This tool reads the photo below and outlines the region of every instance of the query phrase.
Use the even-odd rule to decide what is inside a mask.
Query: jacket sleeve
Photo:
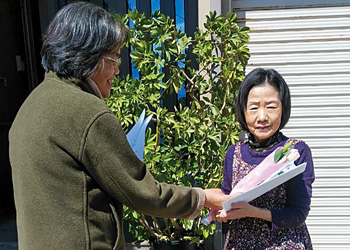
[[[119,123],[119,119],[111,113],[107,112],[101,112],[95,116],[85,130],[79,154],[82,162],[90,174],[103,189],[115,199],[129,207],[142,213],[154,216],[171,218],[195,218],[204,204],[205,195],[203,189],[196,189],[188,187],[182,187],[158,182],[154,178],[145,165],[133,152]]]
[[[310,209],[311,200],[312,192],[312,184],[315,178],[314,169],[311,152],[310,148],[303,142],[299,142],[296,146],[300,154],[300,158],[295,162],[296,166],[306,161],[307,165],[305,171],[292,179],[286,183],[287,193],[287,199],[285,207],[282,209],[271,209],[272,217],[272,229],[275,230],[279,228],[283,228],[298,227],[305,221]]]

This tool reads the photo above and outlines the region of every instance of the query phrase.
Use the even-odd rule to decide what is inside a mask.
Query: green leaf
[[[135,211],[132,212],[133,217],[137,219],[139,216],[137,212]]]
[[[292,145],[293,141],[290,141],[290,142],[284,145],[283,150],[284,152],[288,151],[289,147]]]
[[[203,230],[203,234],[204,238],[208,238],[209,234],[209,231],[205,230]]]
[[[283,149],[279,149],[281,150],[276,151],[274,157],[274,162],[276,163],[280,160],[282,159],[283,155]]]
[[[290,146],[291,146],[293,142],[291,140],[290,142],[285,144],[283,148],[277,151],[276,152],[274,156],[274,162],[276,163],[280,160],[285,156],[288,155],[291,150]]]
[[[211,105],[210,108],[214,116],[216,116],[220,114],[220,110],[214,105]]]

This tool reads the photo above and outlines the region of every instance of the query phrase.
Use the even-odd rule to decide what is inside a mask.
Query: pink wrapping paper
[[[230,193],[231,194],[243,193],[258,185],[262,182],[268,178],[274,173],[283,167],[293,162],[295,159],[288,160],[286,159],[282,159],[282,163],[281,161],[277,163],[274,162],[274,158],[275,152],[281,149],[283,147],[278,147],[276,150],[269,155],[257,166],[249,173],[234,187]]]
[[[242,179],[239,182],[232,190],[229,195],[243,193],[255,187],[261,183],[283,167],[289,164],[294,162],[299,156],[298,151],[294,149],[289,153],[290,157],[284,156],[279,162],[275,163],[274,160],[275,153],[284,147],[278,147],[270,154],[257,166],[249,173]],[[210,214],[209,212],[208,218],[209,224],[212,220],[212,213],[219,211],[215,209],[211,209]]]

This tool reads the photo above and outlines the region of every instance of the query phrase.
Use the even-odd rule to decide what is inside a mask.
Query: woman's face
[[[263,141],[271,137],[279,128],[281,122],[282,110],[282,105],[279,96],[279,92],[275,88],[268,84],[264,84],[252,88],[248,94],[247,103],[247,108],[245,111],[245,117],[248,129],[254,135],[256,140],[259,142]]]
[[[96,70],[91,77],[91,78],[96,84],[100,91],[103,98],[108,98],[110,95],[111,89],[113,85],[113,79],[114,81],[116,74],[117,76],[120,72],[119,67],[116,66],[116,62],[115,62],[110,59],[106,58],[107,57],[111,58],[115,60],[119,59],[120,57],[120,48],[117,48],[103,57],[102,58]]]

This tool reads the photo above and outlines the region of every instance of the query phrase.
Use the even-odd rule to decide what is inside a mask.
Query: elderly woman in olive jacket
[[[113,18],[102,8],[83,2],[77,2],[66,6],[59,11],[49,26],[42,46],[42,63],[46,71],[45,79],[30,95],[20,109],[10,131],[10,157],[13,175],[18,228],[19,248],[36,250],[45,249],[124,249],[124,242],[122,220],[123,204],[143,213],[155,216],[167,217],[192,218],[196,217],[203,206],[221,208],[221,204],[225,199],[219,190],[205,190],[186,187],[180,187],[157,182],[150,173],[144,163],[137,158],[130,147],[118,120],[101,99],[109,96],[114,76],[119,74],[120,50],[122,45],[128,37],[128,31],[121,22]]]

